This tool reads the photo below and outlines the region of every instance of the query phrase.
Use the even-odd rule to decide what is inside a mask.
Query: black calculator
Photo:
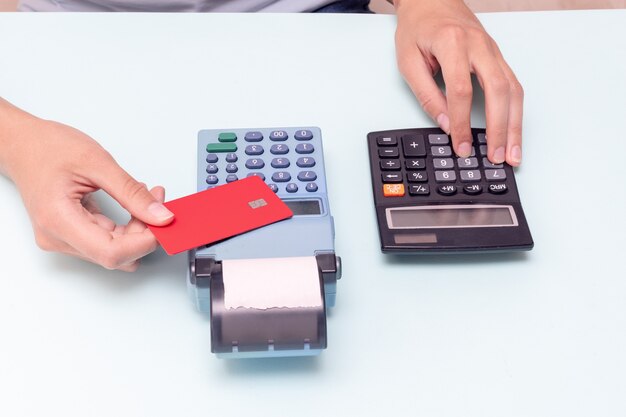
[[[487,157],[487,145],[485,129],[472,128],[473,146],[471,157],[461,158],[454,154],[450,137],[439,128],[417,128],[372,132],[368,134],[368,141],[373,191],[382,251],[394,253],[441,253],[528,250],[532,249],[534,243],[522,208],[512,167],[507,164],[492,164]]]

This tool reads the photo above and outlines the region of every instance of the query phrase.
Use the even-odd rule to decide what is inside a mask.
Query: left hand
[[[471,10],[460,0],[394,0],[398,20],[395,40],[398,65],[401,73],[424,109],[452,138],[454,150],[461,157],[469,157],[472,140],[470,122],[472,95],[471,73],[475,74],[485,94],[485,110],[489,160],[494,163],[508,162],[511,166],[518,166],[521,162],[523,98],[523,89],[513,72],[504,59],[495,42],[487,33]],[[441,69],[446,88],[445,96],[432,77]]]

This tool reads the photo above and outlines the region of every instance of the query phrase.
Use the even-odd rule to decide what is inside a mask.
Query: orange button
[[[405,195],[405,191],[404,184],[383,184],[383,193],[385,197],[401,197]]]

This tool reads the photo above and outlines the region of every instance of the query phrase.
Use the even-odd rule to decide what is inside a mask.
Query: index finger
[[[469,60],[464,45],[464,41],[460,39],[456,39],[452,46],[448,45],[439,53],[435,55],[440,64],[446,88],[446,95],[448,111],[448,115],[450,122],[450,131],[455,153],[461,157],[469,157],[472,149],[472,141],[470,121],[472,98],[473,93],[471,79]]]

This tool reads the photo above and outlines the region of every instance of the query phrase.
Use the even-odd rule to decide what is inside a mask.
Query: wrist
[[[13,180],[13,166],[20,160],[20,155],[29,145],[28,136],[27,132],[37,123],[42,121],[42,120],[14,106],[4,99],[0,98],[0,174],[4,174]]]

